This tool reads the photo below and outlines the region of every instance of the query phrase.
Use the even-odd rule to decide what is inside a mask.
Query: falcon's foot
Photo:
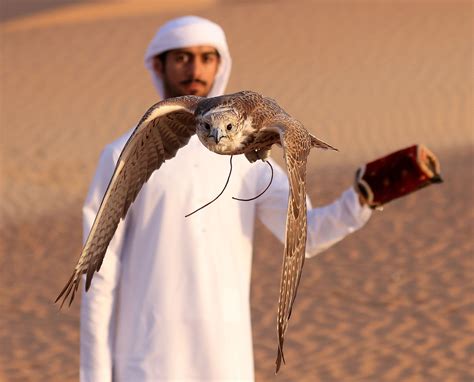
[[[261,149],[250,151],[245,153],[246,158],[248,159],[250,163],[253,163],[260,159],[264,161],[270,156],[271,149],[269,148],[267,149]]]

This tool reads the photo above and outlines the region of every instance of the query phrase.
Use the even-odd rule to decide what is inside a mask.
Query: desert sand
[[[69,2],[63,6],[60,1],[30,2],[5,0],[0,26],[0,127],[1,178],[0,241],[0,381],[74,381],[78,379],[79,351],[79,303],[61,311],[53,303],[76,262],[81,246],[81,206],[102,147],[132,127],[157,97],[142,62],[145,47],[159,25],[171,17],[192,13],[213,19],[225,28],[233,57],[233,70],[228,92],[251,89],[272,97],[316,135],[340,149],[340,153],[312,152],[308,172],[309,193],[314,205],[323,206],[351,185],[355,169],[364,162],[415,143],[424,143],[440,157],[444,182],[388,204],[383,211],[376,211],[366,227],[306,263],[285,344],[287,364],[274,376],[276,310],[282,247],[260,223],[256,232],[251,295],[256,381],[474,381],[474,180],[473,71],[473,5],[467,1],[234,1],[153,1]],[[272,157],[282,164],[281,150],[275,149]]]

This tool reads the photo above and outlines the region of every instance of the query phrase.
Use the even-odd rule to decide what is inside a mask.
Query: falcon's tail
[[[311,142],[311,146],[316,148],[323,149],[327,150],[328,149],[339,151],[338,149],[320,140],[311,134],[310,133]]]

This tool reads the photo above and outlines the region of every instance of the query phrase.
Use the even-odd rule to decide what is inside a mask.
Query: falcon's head
[[[197,134],[202,143],[211,151],[221,154],[237,154],[242,147],[242,141],[245,135],[243,132],[251,124],[250,120],[245,118],[234,108],[227,106],[219,106],[210,110],[203,115],[197,116]]]

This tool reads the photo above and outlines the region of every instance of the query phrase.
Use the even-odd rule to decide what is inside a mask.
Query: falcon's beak
[[[216,144],[218,144],[220,140],[224,135],[223,135],[221,130],[218,128],[211,128],[211,130],[209,136],[214,138]]]

